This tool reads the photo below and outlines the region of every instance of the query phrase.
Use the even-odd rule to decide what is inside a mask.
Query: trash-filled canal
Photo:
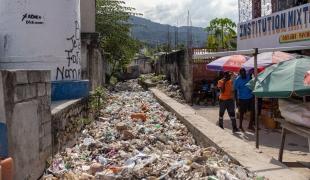
[[[220,154],[216,148],[212,147],[205,148],[197,145],[192,135],[182,123],[175,116],[160,105],[150,92],[144,90],[134,81],[130,81],[125,83],[120,83],[115,87],[114,91],[109,94],[108,101],[105,108],[101,110],[101,115],[99,119],[94,121],[83,130],[75,146],[55,155],[50,164],[43,179],[203,179],[218,180],[249,179],[253,179],[254,175],[248,172],[242,167],[232,163],[228,156]]]

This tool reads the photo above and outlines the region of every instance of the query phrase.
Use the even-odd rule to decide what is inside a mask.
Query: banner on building
[[[282,11],[266,16],[251,20],[252,21],[243,22],[238,24],[238,50],[241,50],[253,48],[275,48],[280,47],[303,46],[310,46],[310,3],[283,11]]]

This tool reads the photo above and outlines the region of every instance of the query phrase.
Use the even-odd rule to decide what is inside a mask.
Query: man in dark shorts
[[[220,108],[219,109],[219,126],[222,128],[224,128],[223,123],[223,117],[226,110],[227,110],[230,117],[232,123],[233,133],[239,131],[236,124],[235,113],[235,106],[233,98],[233,84],[231,78],[231,76],[229,72],[225,72],[224,74],[224,78],[218,81],[218,88],[220,89],[219,104]]]
[[[249,124],[248,129],[253,130],[254,130],[254,124],[255,116],[254,109],[255,111],[254,104],[254,97],[251,90],[245,85],[251,80],[251,76],[247,74],[244,68],[241,68],[239,72],[239,76],[236,79],[234,83],[234,88],[237,95],[236,100],[237,98],[237,103],[239,107],[239,111],[240,119],[239,117],[240,122],[239,127],[243,132],[244,130],[242,125],[243,121],[244,115],[247,111],[250,111],[251,115],[250,116],[250,120]]]

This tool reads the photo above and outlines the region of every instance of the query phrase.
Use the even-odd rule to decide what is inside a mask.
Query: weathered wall
[[[1,14],[0,19],[0,69],[27,69],[31,70],[35,69],[40,70],[44,69],[51,70],[51,80],[75,80],[80,79],[80,54],[80,0],[31,0],[27,1],[13,0],[0,0],[0,10]]]
[[[162,74],[166,75],[167,79],[173,84],[179,84],[181,88],[185,98],[187,102],[191,103],[192,102],[193,82],[193,72],[191,60],[185,51],[179,51],[167,54],[166,54],[159,57],[159,60],[156,61],[155,66],[155,70],[156,74]]]
[[[82,72],[82,79],[89,79],[90,83],[90,90],[94,90],[96,87],[101,86],[105,84],[105,80],[106,66],[104,59],[102,55],[102,50],[99,45],[99,34],[97,33],[83,33],[81,34],[82,42],[81,50],[82,54],[82,60],[81,64]]]
[[[3,98],[2,101],[5,104],[0,105],[0,116],[2,122],[6,123],[8,130],[9,154],[14,160],[14,172],[16,180],[33,179],[38,179],[43,174],[45,166],[45,162],[51,154],[51,147],[52,143],[51,138],[51,116],[50,112],[51,96],[51,86],[50,82],[51,76],[49,71],[45,71],[3,70],[0,73],[0,93]]]
[[[145,62],[139,64],[139,69],[141,74],[148,74],[153,72],[152,62],[151,64],[151,62],[147,62],[143,61]]]
[[[139,67],[139,73],[142,74],[146,74],[153,73],[154,71],[152,60],[152,58],[142,55],[137,56],[134,60],[133,60],[129,66],[133,66],[138,65]]]
[[[132,66],[128,66],[122,73],[116,75],[116,77],[120,80],[124,80],[135,79],[139,77],[140,75],[140,70],[139,65],[130,65]]]
[[[68,146],[72,146],[76,138],[83,126],[83,120],[88,119],[88,98],[81,99],[69,101],[65,103],[53,105],[52,114],[52,140],[53,148],[52,150],[54,154],[62,150]]]
[[[261,17],[261,0],[252,0],[252,17],[253,19]]]
[[[95,25],[96,7],[96,0],[80,0],[81,8],[81,30],[82,34],[84,32],[92,33],[95,32]]]
[[[95,24],[96,16],[96,0],[80,0],[81,6],[81,59],[81,69],[82,79],[89,79],[90,85],[90,90],[94,90],[96,87],[104,85],[105,83],[106,65],[103,56],[103,51],[100,47],[99,42],[99,33],[96,33],[96,22]]]
[[[218,75],[217,72],[211,71],[206,69],[206,65],[209,63],[193,63],[193,81],[196,82],[204,80],[212,80],[216,79]]]

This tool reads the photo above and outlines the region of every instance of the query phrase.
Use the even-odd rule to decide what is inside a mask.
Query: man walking
[[[247,111],[250,111],[250,122],[248,128],[248,129],[253,130],[254,130],[254,122],[255,116],[254,109],[254,97],[251,90],[245,85],[251,80],[251,76],[246,74],[246,72],[244,68],[241,68],[239,72],[239,76],[236,79],[234,83],[234,88],[237,95],[237,102],[239,111],[240,119],[239,117],[240,122],[239,127],[243,132],[244,130],[242,124],[243,123],[244,115]]]
[[[218,88],[220,89],[219,104],[220,108],[219,109],[219,126],[224,129],[223,122],[223,117],[225,113],[226,109],[227,110],[230,117],[232,123],[233,133],[239,131],[236,124],[235,111],[235,106],[233,98],[233,84],[231,78],[231,76],[229,72],[225,72],[224,75],[223,79],[219,80],[218,83]]]

